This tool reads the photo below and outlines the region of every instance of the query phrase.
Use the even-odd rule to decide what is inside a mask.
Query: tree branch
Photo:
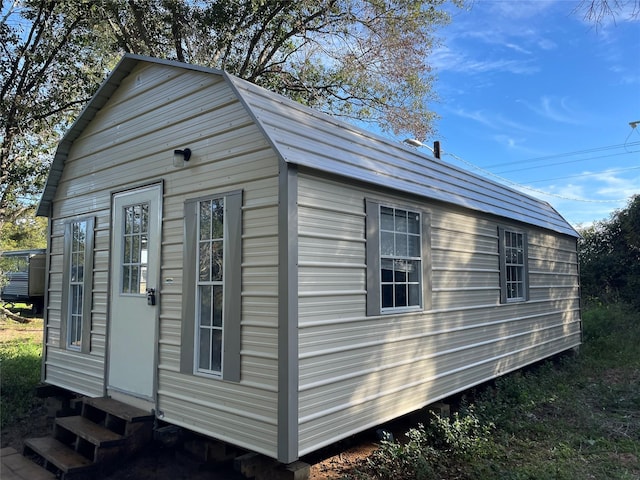
[[[11,320],[18,322],[23,324],[30,323],[32,320],[13,313],[11,311],[0,305],[0,314]]]

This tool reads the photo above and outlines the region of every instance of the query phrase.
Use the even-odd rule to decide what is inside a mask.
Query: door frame
[[[104,373],[104,394],[117,400],[150,411],[156,410],[158,381],[159,325],[161,300],[160,289],[162,258],[162,227],[164,195],[164,182],[162,181],[145,184],[135,185],[128,188],[115,190],[110,192],[109,217],[110,221],[109,228],[108,290],[107,301],[107,316]],[[154,333],[153,338],[153,364],[152,393],[150,397],[140,395],[115,388],[110,388],[109,382],[112,329],[112,308],[113,296],[118,293],[120,281],[119,272],[113,271],[114,237],[116,232],[114,223],[115,217],[115,204],[116,196],[139,193],[146,190],[151,191],[157,189],[158,199],[157,226],[154,232],[149,234],[156,236],[158,244],[157,270],[153,278],[146,278],[149,284],[153,281],[155,285],[157,300],[153,322]]]

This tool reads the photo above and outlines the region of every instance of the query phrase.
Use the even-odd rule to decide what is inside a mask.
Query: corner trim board
[[[279,235],[278,253],[279,257],[279,280],[278,285],[279,307],[278,351],[278,448],[277,457],[278,461],[287,464],[298,459],[298,441],[299,437],[298,424],[298,376],[299,372],[298,355],[298,271],[297,267],[298,257],[298,212],[297,201],[298,179],[297,167],[280,161],[278,229]]]

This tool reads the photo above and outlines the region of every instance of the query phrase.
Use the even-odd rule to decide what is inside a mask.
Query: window
[[[68,345],[71,348],[80,348],[82,341],[82,327],[83,307],[84,297],[83,293],[84,275],[84,260],[86,248],[86,222],[75,222],[71,224],[72,234],[70,258],[69,301],[70,301],[69,310]]]
[[[149,203],[143,203],[124,207],[123,218],[124,225],[123,232],[123,247],[121,293],[140,295],[146,294],[148,259],[149,225]]]
[[[501,228],[499,228],[500,267],[501,289],[501,303],[520,301],[526,301],[528,297],[527,238],[525,233]]]
[[[427,309],[430,298],[430,258],[428,258],[428,214],[415,209],[381,204],[367,200],[367,311],[370,315]]]
[[[63,282],[62,331],[61,338],[62,348],[89,353],[92,270],[93,232],[94,223],[93,219],[83,219],[70,222],[65,226],[65,242]]]
[[[199,236],[197,252],[198,273],[196,295],[196,315],[198,326],[197,344],[198,354],[198,361],[197,370],[206,373],[220,374],[222,370],[223,306],[224,280],[224,198],[206,200],[198,202],[198,228]]]
[[[232,192],[227,194],[188,201],[185,205],[185,227],[183,313],[181,372],[186,373],[206,375],[232,381],[239,381],[240,367],[241,271],[241,192]]]

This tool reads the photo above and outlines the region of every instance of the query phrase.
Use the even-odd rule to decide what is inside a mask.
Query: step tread
[[[132,406],[126,404],[108,397],[100,397],[92,398],[86,397],[83,402],[92,406],[131,423],[137,422],[150,421],[154,420],[154,415],[142,409]]]
[[[64,473],[70,473],[89,470],[96,467],[91,460],[84,457],[66,445],[51,437],[42,437],[38,438],[33,438],[25,440],[25,447],[29,448],[54,465]]]
[[[81,416],[57,417],[54,423],[73,433],[94,445],[104,447],[123,443],[124,439],[122,435],[116,433]]]

